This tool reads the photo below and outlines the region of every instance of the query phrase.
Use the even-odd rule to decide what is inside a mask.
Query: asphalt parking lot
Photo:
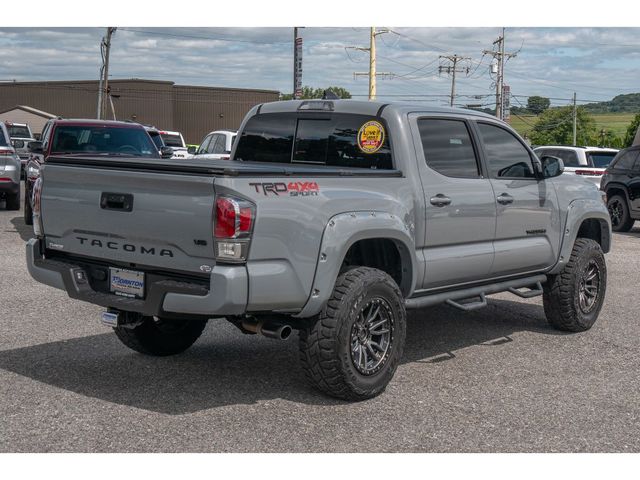
[[[606,303],[593,330],[579,334],[561,334],[547,326],[539,298],[526,301],[507,294],[492,296],[488,308],[466,314],[445,306],[426,309],[410,316],[404,360],[386,393],[373,400],[351,404],[327,398],[308,387],[297,362],[297,339],[283,342],[243,335],[225,321],[211,321],[201,339],[182,356],[152,359],[130,351],[109,330],[98,323],[100,308],[68,298],[65,293],[34,282],[26,270],[23,245],[32,230],[22,221],[22,212],[6,211],[0,201],[0,452],[508,452],[531,451],[640,452],[640,293],[640,223],[628,234],[615,234],[612,253],[607,256],[609,279]]]

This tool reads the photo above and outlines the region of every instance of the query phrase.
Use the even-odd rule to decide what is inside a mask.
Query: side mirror
[[[174,152],[173,148],[165,146],[160,147],[160,152],[161,158],[165,159],[169,159],[173,156]]]
[[[564,164],[561,158],[551,156],[544,156],[539,160],[541,161],[543,178],[551,178],[556,177],[560,175],[564,172]]]
[[[192,155],[196,153],[196,147],[194,146],[189,146],[187,150],[188,153]]]
[[[11,140],[11,142],[14,148],[24,148],[25,144],[24,140],[20,140],[16,139],[15,140]]]
[[[43,145],[41,141],[32,141],[27,144],[27,147],[30,152],[36,154],[42,154],[43,152]]]

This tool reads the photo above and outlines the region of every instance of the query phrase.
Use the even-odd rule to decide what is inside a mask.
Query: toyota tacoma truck
[[[485,114],[467,110],[344,100],[311,100],[268,103],[254,107],[243,121],[229,161],[185,159],[177,163],[147,158],[109,158],[86,155],[48,157],[34,191],[34,237],[26,245],[27,267],[35,280],[66,291],[70,297],[105,307],[101,318],[127,347],[150,356],[182,353],[196,341],[210,319],[226,319],[245,333],[285,340],[297,329],[301,364],[310,382],[326,394],[349,400],[365,400],[383,392],[402,358],[406,332],[406,311],[444,303],[467,312],[487,305],[486,295],[507,291],[524,298],[541,295],[548,323],[559,330],[577,332],[591,329],[603,305],[607,280],[605,257],[611,246],[611,223],[604,199],[594,184],[561,176],[563,164],[556,156],[539,158],[508,125]]]

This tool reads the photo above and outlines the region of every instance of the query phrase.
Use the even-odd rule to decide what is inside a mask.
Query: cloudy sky
[[[113,36],[110,78],[141,78],[174,81],[179,84],[258,88],[292,92],[292,28],[174,28],[122,27]],[[551,96],[555,105],[568,104],[574,91],[582,101],[607,100],[618,94],[639,92],[640,50],[640,28],[506,28],[506,50],[518,54],[505,65],[506,79],[515,98],[513,105],[531,95]],[[493,48],[492,42],[502,33],[499,28],[409,28],[384,26],[392,31],[377,37],[378,71],[395,74],[378,82],[378,96],[383,99],[414,100],[437,105],[447,103],[451,80],[446,74],[438,75],[439,56],[456,54],[472,58],[460,64],[470,72],[458,74],[457,91],[459,104],[491,104],[494,79],[490,71],[491,57],[482,53]],[[0,81],[97,79],[100,63],[99,44],[105,30],[100,28],[0,28]],[[314,28],[300,30],[303,41],[303,84],[315,87],[344,86],[356,97],[367,98],[367,77],[354,78],[353,72],[368,70],[368,53],[344,48],[356,46],[368,47],[369,31],[366,27]]]

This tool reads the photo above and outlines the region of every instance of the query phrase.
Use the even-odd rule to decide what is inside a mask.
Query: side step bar
[[[405,300],[405,305],[407,309],[417,309],[444,303],[466,311],[473,310],[486,306],[487,304],[485,296],[488,295],[508,291],[523,298],[529,298],[543,294],[542,285],[547,279],[546,275],[536,275],[534,276],[511,280],[459,290],[449,291],[427,295],[409,298]],[[472,300],[474,301],[464,303],[463,300]],[[522,291],[523,288],[530,289]]]

